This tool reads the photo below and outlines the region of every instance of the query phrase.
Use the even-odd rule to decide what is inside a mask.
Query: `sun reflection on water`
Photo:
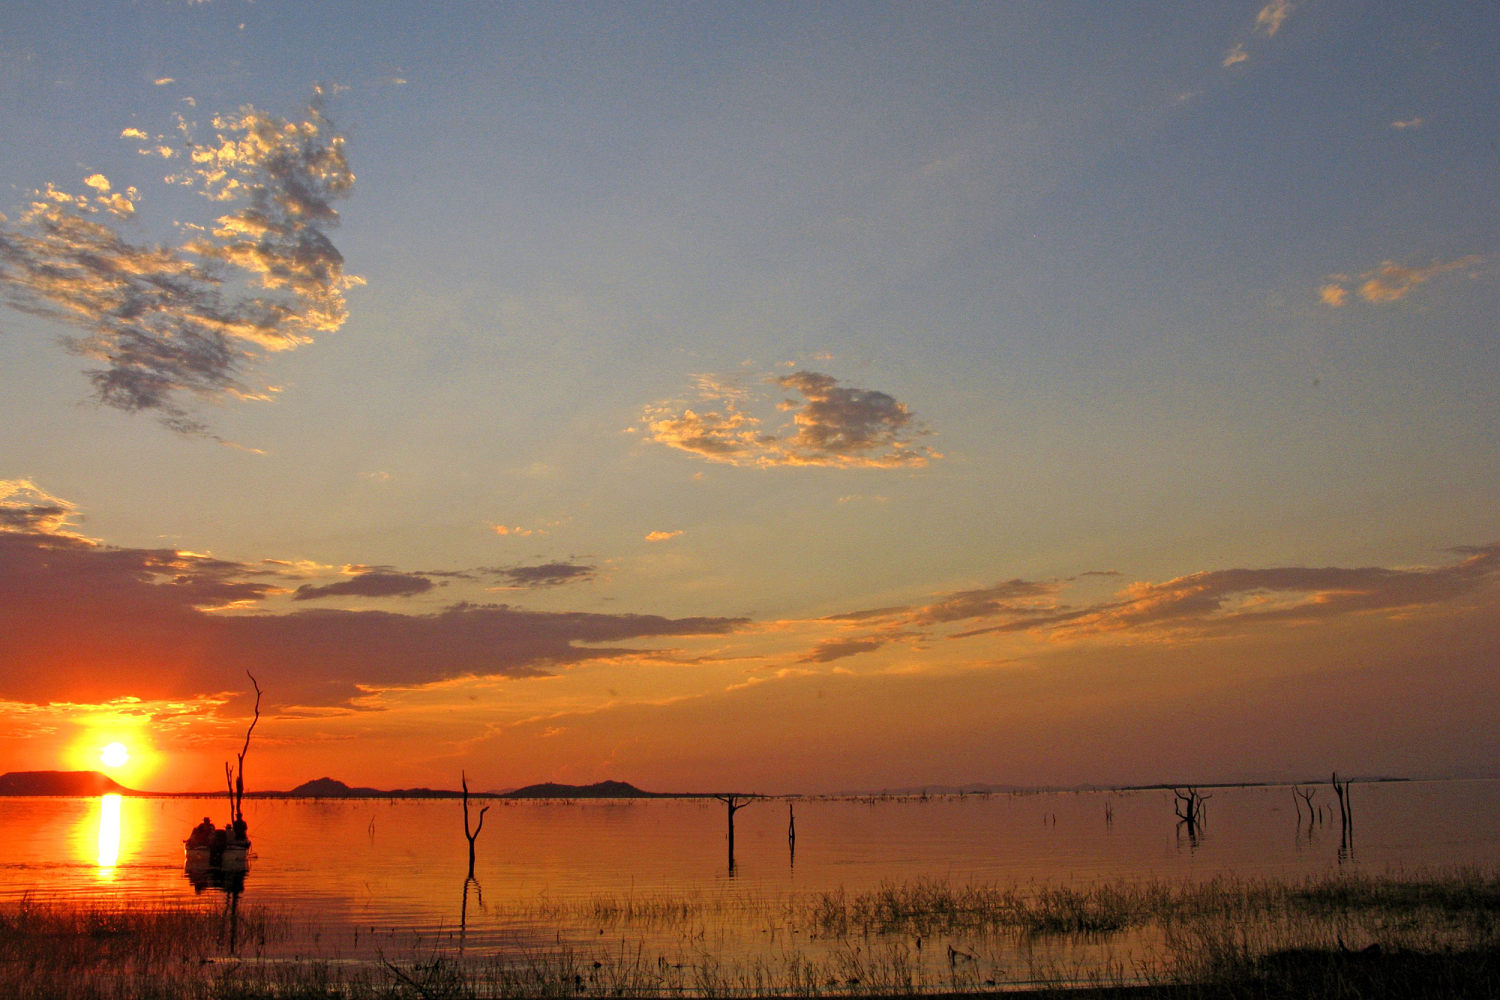
[[[100,799],[97,864],[100,870],[100,877],[106,880],[111,879],[120,855],[121,830],[122,796],[118,794],[105,794]]]

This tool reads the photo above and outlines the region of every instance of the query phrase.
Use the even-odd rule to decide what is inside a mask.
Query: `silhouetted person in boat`
[[[248,845],[248,827],[246,822],[242,817],[234,821],[230,830],[229,839],[230,843]]]
[[[189,847],[209,846],[212,840],[216,828],[209,817],[204,817],[203,821],[192,830],[187,843]]]

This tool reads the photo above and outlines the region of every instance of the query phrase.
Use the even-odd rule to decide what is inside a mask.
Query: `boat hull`
[[[207,846],[184,845],[185,867],[192,869],[203,869],[216,868],[226,870],[243,870],[248,867],[249,853],[249,845],[228,845],[217,853]]]

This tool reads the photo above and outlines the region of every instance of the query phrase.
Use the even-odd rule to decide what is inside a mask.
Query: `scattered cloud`
[[[1287,0],[1270,0],[1257,13],[1252,31],[1267,38],[1274,38],[1294,9],[1294,4]],[[1248,61],[1250,57],[1245,40],[1235,43],[1224,56],[1221,63],[1222,67],[1228,68]]]
[[[179,246],[133,243],[122,234],[115,220],[133,217],[140,194],[132,187],[118,192],[101,173],[84,179],[90,195],[73,195],[49,185],[36,193],[14,225],[0,215],[0,298],[16,308],[84,331],[66,342],[75,353],[103,364],[88,374],[100,403],[130,412],[150,411],[173,430],[199,434],[207,430],[182,403],[183,398],[266,398],[271,390],[248,385],[245,374],[262,353],[294,348],[341,326],[347,314],[343,292],[360,280],[343,272],[343,259],[326,233],[339,221],[332,203],[350,193],[354,179],[345,158],[344,143],[316,99],[300,121],[278,118],[252,108],[212,119],[213,138],[199,140],[192,125],[180,120],[176,135],[152,137],[132,127],[121,134],[140,142],[142,152],[181,164],[167,181],[193,187],[225,212],[208,224],[188,226],[189,237]]]
[[[802,370],[791,374],[764,378],[762,382],[800,395],[783,398],[774,408],[791,417],[773,430],[765,430],[765,420],[748,409],[766,401],[741,384],[699,376],[699,399],[713,408],[701,409],[664,402],[648,407],[643,417],[650,439],[716,462],[745,466],[821,466],[851,468],[888,468],[923,465],[941,455],[916,441],[929,433],[904,404],[885,392],[843,385],[830,375]]]
[[[1486,260],[1481,256],[1470,255],[1447,262],[1437,261],[1425,266],[1409,266],[1387,261],[1377,267],[1356,276],[1342,275],[1331,275],[1319,289],[1320,301],[1333,308],[1343,307],[1350,302],[1351,291],[1366,303],[1385,304],[1402,300],[1417,287],[1436,277],[1456,271],[1470,271],[1473,277]]]
[[[1391,122],[1391,127],[1400,130],[1421,128],[1424,124],[1424,119],[1419,116],[1403,120],[1398,120]]]
[[[644,539],[649,542],[659,542],[669,540],[683,535],[683,530],[670,530],[666,531],[658,530],[649,532]]]

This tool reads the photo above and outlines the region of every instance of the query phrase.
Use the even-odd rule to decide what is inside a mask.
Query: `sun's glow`
[[[130,755],[128,749],[122,742],[112,742],[102,748],[99,758],[103,765],[110,768],[122,767],[130,761]]]

